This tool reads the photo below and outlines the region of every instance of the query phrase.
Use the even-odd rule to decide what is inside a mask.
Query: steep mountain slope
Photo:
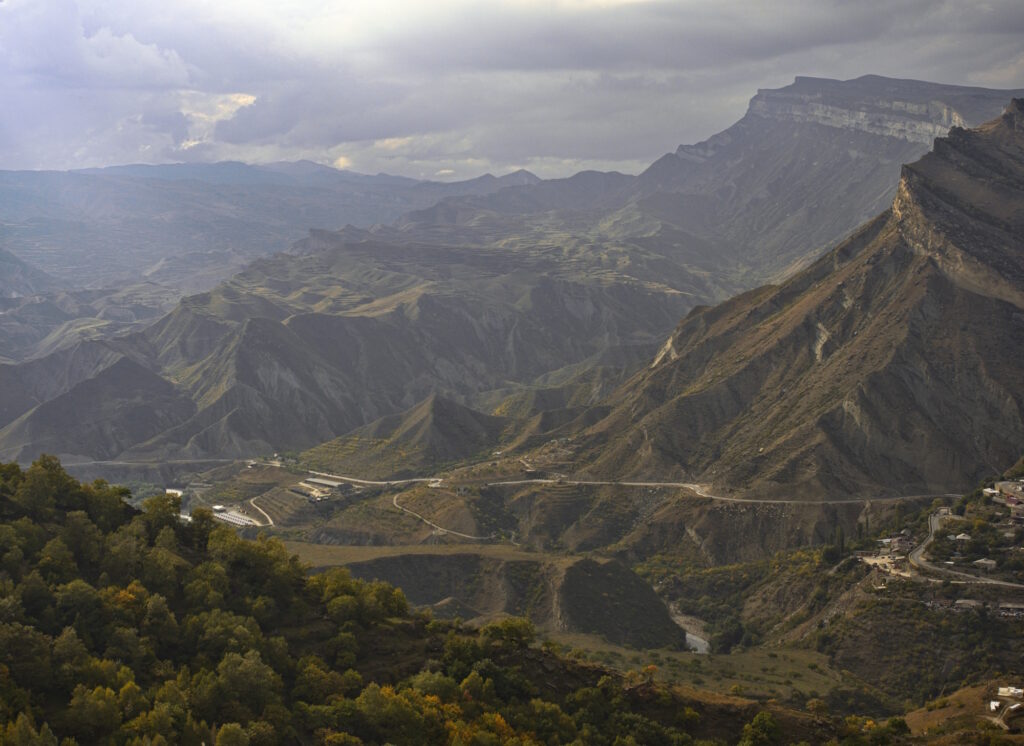
[[[891,202],[901,165],[927,153],[933,139],[946,134],[951,126],[976,126],[997,116],[1009,98],[1024,95],[1024,90],[1000,91],[867,76],[848,81],[800,77],[783,89],[758,91],[742,120],[704,142],[683,146],[664,156],[635,178],[614,174],[588,174],[501,190],[488,195],[448,198],[430,209],[405,215],[398,224],[405,232],[446,236],[448,240],[495,241],[538,229],[550,235],[576,235],[603,249],[656,257],[659,264],[704,277],[725,296],[785,275],[809,263]]]
[[[83,342],[54,353],[40,360],[18,365],[0,365],[0,426],[8,424],[35,406],[58,396],[81,382],[89,379],[116,362],[123,354],[115,344],[104,342]]]
[[[692,302],[688,296],[656,282],[643,282],[610,269],[589,273],[587,263],[543,245],[532,250],[387,244],[354,230],[337,234],[317,233],[296,249],[299,253],[264,259],[212,291],[185,299],[174,311],[142,333],[116,340],[116,349],[141,363],[134,386],[146,387],[143,373],[159,375],[196,406],[182,419],[176,400],[171,410],[151,415],[163,428],[127,430],[143,437],[133,442],[119,441],[119,458],[153,461],[170,457],[247,456],[282,449],[307,449],[382,417],[406,410],[433,393],[464,402],[501,400],[526,386],[558,385],[586,402],[604,392],[606,376],[589,377],[581,373],[609,363],[620,369],[641,365]],[[47,432],[33,420],[46,412],[38,406],[69,391],[81,378],[62,383],[60,354],[30,363],[50,385],[46,396],[15,400],[5,409],[20,422],[0,433],[0,452],[9,458],[31,451],[33,434]],[[26,381],[19,365],[0,371],[23,387]],[[66,409],[69,433],[78,429],[77,405]],[[64,455],[84,456],[83,446]]]
[[[58,284],[52,277],[23,261],[10,252],[0,248],[0,299],[4,300],[32,295],[57,288]]]
[[[827,496],[943,492],[969,487],[996,465],[1014,462],[1024,438],[1024,177],[1024,100],[1015,99],[1002,117],[976,130],[953,129],[925,158],[904,168],[892,208],[859,230],[852,238],[785,284],[760,288],[713,308],[696,308],[685,318],[649,367],[615,395],[611,415],[589,431],[595,473],[672,474],[753,495]]]
[[[0,431],[0,439],[15,459],[31,460],[41,452],[67,453],[99,459],[110,458],[134,443],[145,440],[185,419],[194,411],[195,405],[168,382],[126,357],[122,357],[118,361],[64,393],[38,406]],[[69,413],[73,413],[73,420],[69,421]]]
[[[636,200],[611,219],[613,225],[623,222],[627,232],[642,224],[660,233],[686,229],[735,255],[751,279],[766,279],[804,264],[888,206],[902,165],[927,153],[934,138],[944,136],[951,126],[977,126],[997,116],[1010,98],[1024,91],[1000,91],[867,76],[848,81],[798,77],[792,85],[776,90],[759,90],[741,121],[700,144],[680,146],[674,154],[666,155],[637,178]]]
[[[440,465],[469,458],[494,445],[509,422],[504,418],[487,415],[433,394],[414,407],[399,414],[388,416],[313,448],[303,455],[303,461],[319,468],[347,474],[357,474],[372,478],[400,478],[434,473]]]

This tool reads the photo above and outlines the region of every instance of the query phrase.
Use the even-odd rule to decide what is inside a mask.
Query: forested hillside
[[[533,643],[533,629],[525,620],[509,619],[476,631],[411,612],[401,591],[383,583],[355,581],[343,569],[312,575],[274,539],[246,540],[199,509],[188,523],[180,517],[177,497],[153,497],[140,513],[124,501],[128,491],[100,482],[81,484],[68,476],[55,458],[42,457],[25,471],[11,463],[0,467],[0,744],[275,744],[279,743],[618,744],[687,744],[696,736],[735,739],[761,731],[817,739],[828,732],[824,724],[785,710],[759,716],[754,702],[716,703],[703,710],[693,697],[652,684],[650,672],[626,678],[563,658]]]

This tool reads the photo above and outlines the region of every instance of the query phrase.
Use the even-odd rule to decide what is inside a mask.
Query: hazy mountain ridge
[[[972,132],[958,129],[937,143],[934,152],[905,168],[892,208],[805,271],[781,286],[760,288],[714,308],[697,308],[682,322],[650,367],[614,396],[615,410],[590,432],[603,444],[595,454],[595,469],[604,473],[677,474],[758,495],[888,494],[942,492],[966,488],[998,464],[1012,463],[1024,437],[1024,406],[1019,381],[1024,379],[1024,242],[1024,101],[1016,99],[1001,118]]]
[[[111,338],[149,325],[174,308],[180,294],[171,288],[152,283],[142,283],[108,290],[62,290],[8,300],[6,311],[0,314],[0,361],[16,363],[39,358],[83,340]]]
[[[792,248],[819,235],[825,243],[839,238],[838,223],[880,198],[875,184],[886,163],[920,143],[810,123],[822,149],[800,144],[796,126],[751,114],[703,147],[705,162],[668,155],[639,177],[585,172],[567,180],[535,183],[531,174],[517,173],[506,177],[516,185],[499,189],[500,179],[484,179],[489,197],[447,200],[392,227],[312,232],[288,254],[257,259],[246,271],[210,291],[184,299],[174,311],[142,333],[115,340],[117,349],[172,384],[195,404],[196,411],[149,439],[128,445],[123,453],[134,458],[247,456],[272,450],[310,448],[377,419],[406,410],[433,393],[488,411],[522,400],[523,389],[553,388],[570,408],[554,419],[563,424],[572,407],[591,405],[651,352],[689,307],[721,299],[793,259],[772,249],[773,236]],[[740,232],[757,225],[767,250],[747,256],[727,248],[716,219]],[[64,393],[61,357],[38,359],[49,396],[25,401],[29,408]],[[812,192],[821,203],[787,219],[784,205],[772,208],[774,184],[786,187],[788,198],[803,200]],[[801,81],[789,88],[880,90],[893,81]],[[310,177],[347,179],[301,163],[262,175],[268,181]],[[858,142],[864,169],[848,173],[835,165],[850,156],[846,144]],[[0,454],[21,453],[32,445],[0,430]],[[811,321],[788,341],[795,350],[821,333]],[[714,406],[728,413],[743,396],[716,393]],[[249,167],[228,164],[225,179],[245,179]],[[931,96],[935,85],[895,81]],[[995,93],[970,89],[983,109]],[[186,188],[189,178],[161,182],[161,188]],[[756,386],[757,367],[751,364],[743,380]],[[625,197],[632,201],[619,211],[606,207]],[[524,212],[564,204],[574,209]],[[532,431],[543,434],[551,423],[537,422]],[[18,433],[43,432],[23,423]],[[465,210],[453,223],[444,213]],[[14,418],[33,415],[13,406]],[[657,464],[671,473],[674,461]]]
[[[36,294],[50,290],[56,289],[59,285],[53,278],[19,258],[10,252],[0,248],[0,299],[15,299]],[[4,235],[0,231],[0,238]]]
[[[535,182],[536,177],[522,170],[499,178],[487,175],[459,183],[429,182],[384,175],[366,176],[309,163],[256,165],[227,162],[210,164],[135,165],[67,172],[0,172],[0,217],[2,246],[70,286],[98,288],[149,278],[191,293],[213,286],[258,256],[285,249],[313,228],[336,230],[349,223],[366,227],[391,221],[409,210],[426,207],[449,195],[487,193],[507,186]]]
[[[210,292],[187,298],[176,310],[145,331],[116,341],[119,349],[171,383],[197,407],[182,420],[177,405],[157,418],[168,427],[125,446],[122,458],[159,459],[170,457],[247,456],[280,449],[312,447],[380,417],[407,409],[434,392],[464,400],[496,389],[510,392],[541,377],[599,361],[613,349],[619,364],[639,364],[656,346],[658,337],[690,303],[684,295],[607,272],[594,278],[541,252],[485,251],[424,245],[403,247],[321,234],[315,250],[259,260],[251,269]],[[32,422],[43,414],[39,397],[35,411],[16,413],[22,420],[0,431],[0,450],[12,457],[30,448],[24,434],[44,432]],[[59,381],[63,357],[35,360],[33,369]],[[69,390],[55,382],[50,399]],[[19,367],[12,365],[6,374],[18,379]]]
[[[404,216],[398,224],[404,231],[435,232],[447,225],[450,237],[496,240],[515,233],[527,215],[549,233],[583,236],[596,244],[652,254],[695,275],[707,275],[729,295],[802,267],[890,204],[901,165],[925,155],[934,137],[946,134],[953,125],[977,126],[998,115],[1010,97],[1024,95],[1024,90],[1003,91],[867,76],[847,81],[800,77],[787,88],[758,91],[741,121],[701,143],[681,146],[635,177],[584,172],[573,177],[500,190],[488,195],[448,198],[431,208]]]

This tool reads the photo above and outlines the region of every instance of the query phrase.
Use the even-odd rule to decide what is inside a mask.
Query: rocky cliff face
[[[798,78],[793,86],[779,90],[760,90],[750,103],[749,114],[760,117],[800,123],[813,123],[841,129],[858,131],[920,143],[930,146],[934,139],[947,135],[951,127],[969,127],[969,121],[948,102],[938,99],[922,100],[930,91],[921,91],[912,97],[886,97],[870,91],[852,91],[844,94],[828,85],[831,81]]]
[[[848,81],[798,77],[791,86],[756,93],[745,116],[733,126],[701,143],[680,146],[675,153],[663,157],[637,178],[637,198],[608,221],[614,226],[643,226],[666,239],[682,231],[714,247],[723,267],[733,260],[738,287],[744,289],[791,274],[846,237],[856,227],[888,207],[893,198],[902,165],[926,154],[934,138],[945,136],[953,126],[977,126],[997,116],[1011,97],[1024,95],[1024,91],[998,91],[868,76]]]
[[[1024,440],[1024,196],[1024,102],[1018,99],[996,120],[976,130],[954,129],[929,155],[904,169],[892,208],[868,224],[845,243],[781,286],[765,286],[714,308],[697,308],[683,321],[647,370],[619,392],[613,413],[589,433],[600,443],[595,468],[606,473],[674,474],[755,495],[810,496],[932,493],[963,490],[1015,460]]]

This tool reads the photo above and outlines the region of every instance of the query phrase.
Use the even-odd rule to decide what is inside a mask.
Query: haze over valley
[[[748,9],[694,3],[689,15],[664,3],[497,3],[491,16],[441,3],[436,20],[406,6],[377,10],[193,8],[197,41],[182,33],[180,11],[70,3],[66,13],[14,0],[0,4],[0,87],[24,109],[25,123],[0,121],[0,534],[0,743],[580,743],[973,743],[1024,728],[1024,635],[1024,70],[1016,5],[875,10],[781,7],[753,34]],[[232,28],[240,22],[267,50],[263,64],[235,44]],[[438,50],[424,35],[442,39],[475,18],[477,35]],[[70,42],[47,58],[26,41],[45,31]],[[514,55],[504,35],[518,28],[532,41]]]

